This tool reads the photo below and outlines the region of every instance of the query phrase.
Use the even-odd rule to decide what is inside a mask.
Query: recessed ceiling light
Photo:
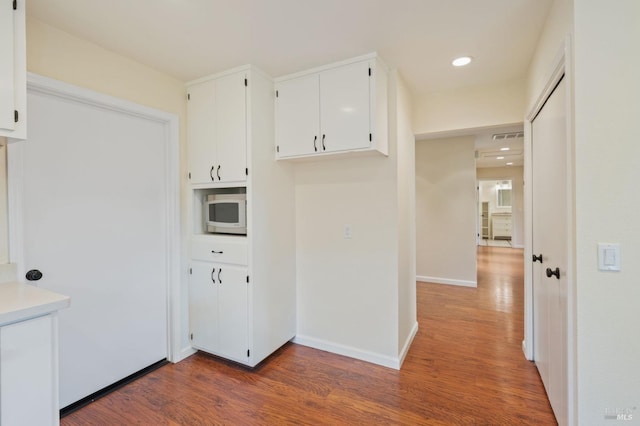
[[[513,165],[513,162],[510,162],[506,163],[507,166],[509,166]]]
[[[502,160],[505,158],[503,156],[499,156],[495,158],[498,160]]]
[[[472,58],[467,56],[462,56],[464,57],[459,57],[453,60],[452,63],[453,66],[459,67],[467,65],[472,61]]]
[[[511,149],[508,147],[504,147],[499,150],[501,151],[508,151]]]

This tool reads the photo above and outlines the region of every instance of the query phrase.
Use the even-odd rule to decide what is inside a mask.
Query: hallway
[[[521,348],[523,332],[523,266],[522,249],[478,247],[478,289],[423,283],[417,284],[419,330],[401,371],[386,368],[294,344],[287,344],[254,371],[205,355],[197,354],[178,364],[165,366],[62,419],[61,425],[110,424],[194,425],[199,424],[259,425],[293,424],[495,425],[554,425],[555,421],[535,366],[524,358]]]

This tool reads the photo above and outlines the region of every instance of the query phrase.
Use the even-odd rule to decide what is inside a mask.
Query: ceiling
[[[28,0],[27,15],[185,81],[190,80],[248,63],[252,63],[275,77],[371,52],[377,51],[390,67],[399,69],[414,94],[491,84],[523,78],[552,0],[108,0]],[[458,69],[450,65],[452,58],[468,54],[475,59],[469,66]]]

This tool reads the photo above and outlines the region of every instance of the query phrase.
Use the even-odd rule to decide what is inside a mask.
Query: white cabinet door
[[[247,268],[228,265],[220,265],[220,272],[217,276],[219,287],[219,303],[218,307],[219,317],[219,332],[220,352],[222,356],[245,363],[248,358],[248,297]]]
[[[319,84],[320,80],[318,73],[280,82],[276,87],[277,96],[275,105],[277,153],[281,158],[314,154],[322,150],[320,142],[320,113]]]
[[[217,275],[220,271],[220,267],[210,262],[203,262],[193,261],[191,267],[191,272],[189,284],[189,310],[191,339],[193,346],[199,348],[212,352],[216,352],[219,346],[218,325],[218,284]]]
[[[25,12],[25,0],[7,1],[0,2],[0,59],[0,107],[0,136],[16,139],[26,139],[26,35]]]
[[[14,117],[14,96],[15,91],[14,82],[14,13],[11,1],[4,1],[0,6],[0,56],[2,59],[0,62],[0,129],[13,130],[15,126]]]
[[[239,181],[246,181],[247,132],[245,71],[216,79],[216,123],[217,161],[215,175],[218,181],[226,182]]]
[[[217,154],[216,149],[216,82],[212,80],[188,87],[188,130],[189,146],[188,146],[190,183],[210,183],[215,181],[214,175],[215,171]]]
[[[0,425],[58,425],[58,408],[56,403],[57,387],[54,368],[57,357],[55,352],[53,318],[49,315],[0,327]]]
[[[322,149],[331,152],[368,148],[370,144],[370,89],[369,62],[365,61],[339,67],[325,71],[320,74],[320,111],[321,131],[320,142]]]

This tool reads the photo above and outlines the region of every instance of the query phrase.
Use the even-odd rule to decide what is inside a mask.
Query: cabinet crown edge
[[[293,79],[307,75],[317,73],[324,71],[355,63],[371,60],[375,61],[377,66],[381,66],[386,73],[389,69],[380,57],[377,52],[372,52],[367,54],[358,56],[324,65],[289,74],[274,78],[275,83],[288,80]]]

